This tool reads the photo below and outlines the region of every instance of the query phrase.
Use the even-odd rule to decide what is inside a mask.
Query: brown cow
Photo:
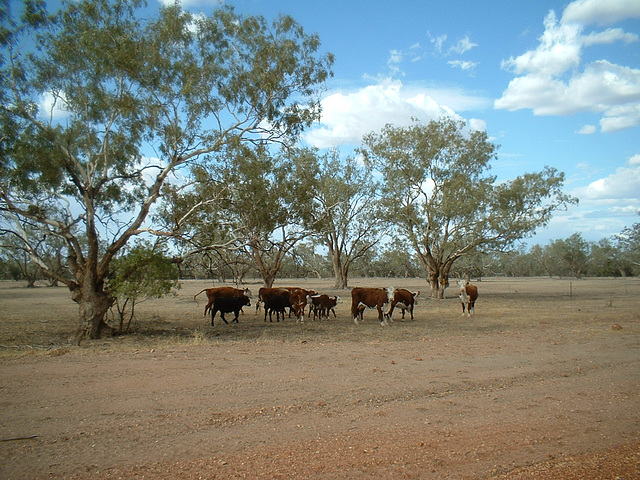
[[[465,316],[465,306],[467,316],[470,316],[472,311],[475,313],[475,302],[478,296],[478,290],[476,286],[471,284],[467,281],[463,280],[459,280],[460,292],[460,299],[462,307],[462,315]]]
[[[415,297],[421,293],[419,292],[411,292],[406,289],[399,288],[394,291],[394,296],[390,304],[390,308],[387,314],[391,320],[394,309],[397,306],[402,312],[402,319],[404,322],[405,314],[405,310],[408,310],[411,316],[411,320],[414,320],[413,309],[414,311]]]
[[[364,308],[377,308],[379,321],[384,326],[388,325],[387,320],[388,315],[383,312],[383,305],[392,301],[394,297],[394,287],[380,288],[354,287],[351,292],[352,298],[352,303],[351,312],[353,317],[354,323],[358,324],[358,316],[362,321]]]
[[[290,301],[292,306],[290,310],[295,314],[297,322],[298,321],[304,322],[305,316],[305,310],[307,305],[311,304],[311,296],[310,292],[314,292],[316,291],[297,288],[299,289],[293,288],[290,291]]]
[[[213,303],[217,297],[227,297],[231,298],[236,297],[236,298],[245,295],[250,298],[252,294],[248,288],[243,289],[239,289],[234,287],[215,287],[213,288],[206,288],[202,290],[194,296],[194,299],[197,303],[196,297],[205,291],[209,302],[205,307],[203,316],[206,316],[207,312],[211,310]]]
[[[339,300],[339,296],[330,297],[325,294],[321,295],[315,295],[311,296],[312,307],[313,313],[313,319],[315,320],[317,315],[321,320],[324,315],[328,320],[330,317],[330,313],[332,310],[336,318],[335,308]]]

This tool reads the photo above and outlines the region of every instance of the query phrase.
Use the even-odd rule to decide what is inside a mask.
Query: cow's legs
[[[392,302],[389,310],[388,310],[387,315],[392,321],[392,318],[393,312],[395,308],[395,304],[393,303]]]
[[[386,316],[383,311],[382,306],[383,305],[379,304],[377,306],[378,313],[378,317],[380,322],[382,326],[388,326]]]
[[[359,304],[356,304],[355,299],[354,299],[353,303],[352,301],[351,313],[355,324],[358,325],[358,317],[360,314]]]

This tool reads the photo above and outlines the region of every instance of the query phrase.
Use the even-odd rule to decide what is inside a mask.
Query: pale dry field
[[[210,317],[203,317],[204,293],[194,302],[193,296],[212,282],[186,281],[177,296],[141,303],[131,334],[74,346],[71,342],[78,312],[64,288],[25,289],[15,282],[0,282],[0,478],[153,478],[312,478],[599,479],[640,479],[640,279],[551,279],[489,278],[477,283],[480,293],[475,316],[462,318],[454,287],[449,288],[446,300],[431,300],[423,279],[352,279],[351,286],[397,286],[421,291],[413,322],[396,320],[387,328],[380,327],[374,310],[366,310],[364,324],[352,324],[349,291],[334,291],[329,280],[285,280],[279,286],[296,285],[342,296],[337,318],[329,321],[264,323],[262,312],[256,315],[253,305],[241,315],[239,324],[210,326]],[[255,296],[260,284],[248,284]]]

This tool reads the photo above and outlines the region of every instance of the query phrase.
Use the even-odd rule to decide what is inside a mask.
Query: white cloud
[[[66,108],[66,98],[63,93],[61,96],[54,96],[51,92],[47,92],[40,96],[39,103],[39,114],[42,118],[46,118],[50,120],[54,120],[66,117],[70,114]]]
[[[401,126],[411,125],[413,118],[426,122],[446,116],[458,119],[463,119],[457,112],[485,106],[488,100],[456,90],[438,89],[415,86],[408,87],[398,80],[385,79],[350,93],[334,93],[326,97],[322,102],[322,117],[320,122],[304,134],[304,138],[307,143],[322,148],[348,144],[359,144],[364,134],[379,130],[386,124]]]
[[[563,14],[562,19],[562,23],[577,22],[575,23],[605,25],[614,23],[629,18],[640,18],[640,3],[636,0],[577,0],[568,5]]]
[[[576,133],[584,135],[590,135],[595,133],[597,128],[593,125],[584,125],[580,130],[576,131]]]
[[[442,53],[443,49],[443,45],[444,43],[447,39],[447,35],[445,34],[441,35],[437,37],[432,37],[429,31],[428,33],[430,40],[438,53]]]
[[[473,72],[478,64],[477,62],[467,61],[456,60],[454,61],[449,61],[448,64],[453,68],[459,68],[464,71]]]
[[[581,201],[623,200],[627,200],[631,199],[640,200],[640,155],[635,155],[628,160],[626,165],[618,168],[610,175],[592,182],[587,186],[576,189],[573,194],[579,197]]]
[[[583,37],[582,40],[583,45],[587,47],[595,45],[606,45],[621,42],[628,44],[636,42],[639,40],[639,36],[635,34],[625,32],[621,29],[617,28],[618,29],[608,29],[602,32],[595,32]]]
[[[426,32],[437,53],[446,56],[457,55],[461,55],[478,46],[477,44],[472,42],[468,36],[462,37],[455,43],[447,48],[445,48],[445,43],[448,39],[448,35],[444,34],[437,37],[433,37],[430,32]]]
[[[616,106],[609,109],[604,117],[600,121],[601,128],[603,132],[613,132],[633,127],[640,124],[640,104],[632,104],[634,105]]]
[[[481,119],[471,118],[468,123],[469,127],[473,130],[486,132],[487,128],[487,126],[486,121],[485,121]]]
[[[389,57],[387,61],[388,66],[392,75],[402,74],[400,67],[401,62],[402,64],[403,57],[403,53],[398,50],[391,50],[389,53]]]
[[[537,115],[566,115],[587,111],[601,114],[600,126],[603,132],[610,132],[640,125],[640,70],[612,63],[604,59],[589,63],[580,69],[584,49],[594,45],[607,45],[616,42],[632,43],[640,40],[637,34],[625,32],[619,28],[585,34],[586,24],[591,23],[597,18],[599,23],[605,23],[605,17],[611,21],[638,16],[640,2],[627,2],[623,0],[612,0],[606,3],[606,8],[618,13],[607,16],[597,17],[603,2],[582,0],[569,4],[560,22],[556,20],[555,12],[551,11],[544,20],[544,32],[539,39],[539,44],[536,49],[503,61],[502,66],[517,75],[510,83],[500,98],[494,102],[494,108],[507,110],[530,109]]]
[[[502,63],[503,68],[514,71],[515,74],[543,75],[547,76],[560,75],[579,64],[580,60],[580,38],[581,28],[577,25],[559,25],[556,20],[555,14],[552,10],[544,20],[545,31],[540,38],[540,43],[536,50],[527,52],[515,58],[512,57]]]
[[[470,41],[468,36],[466,36],[461,39],[446,52],[449,54],[463,54],[477,46],[478,45]]]

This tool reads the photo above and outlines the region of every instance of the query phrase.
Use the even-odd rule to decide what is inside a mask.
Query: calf
[[[356,287],[351,290],[352,300],[351,313],[353,317],[354,323],[358,324],[358,317],[363,320],[363,312],[365,308],[377,308],[379,321],[384,326],[388,325],[387,321],[388,315],[383,313],[383,305],[392,301],[394,297],[394,287],[382,288],[376,288]]]
[[[202,293],[206,291],[208,302],[204,310],[203,316],[206,316],[207,312],[211,310],[214,300],[219,297],[228,297],[232,298],[245,296],[250,297],[250,292],[248,288],[243,289],[239,289],[232,287],[215,287],[213,288],[208,288],[201,290],[198,294],[194,295],[194,299],[197,303],[196,297]]]
[[[408,290],[399,288],[395,290],[393,299],[390,304],[390,308],[387,314],[391,320],[394,308],[397,307],[402,310],[402,319],[404,322],[405,314],[405,310],[408,310],[411,316],[411,320],[414,320],[413,309],[414,311],[415,297],[421,293],[419,292],[411,292]]]
[[[228,324],[223,314],[233,312],[235,315],[233,322],[238,323],[238,318],[240,310],[245,306],[250,306],[250,299],[245,295],[238,297],[216,297],[211,308],[211,325],[214,326],[214,319],[217,312],[219,311],[221,317],[225,324]]]
[[[478,290],[476,286],[471,284],[467,281],[463,280],[459,280],[460,292],[460,299],[462,307],[462,315],[465,316],[465,307],[466,309],[466,315],[470,316],[472,311],[475,312],[475,302],[478,296]]]
[[[290,312],[294,313],[297,321],[300,321],[304,323],[305,312],[306,306],[311,304],[311,295],[309,294],[310,290],[300,289],[295,289],[290,289],[290,301],[291,305]]]
[[[336,318],[336,314],[334,309],[338,303],[339,297],[335,296],[331,297],[325,294],[321,295],[315,295],[311,296],[312,307],[313,313],[313,319],[315,320],[317,315],[321,319],[324,315],[328,320],[331,310]]]

